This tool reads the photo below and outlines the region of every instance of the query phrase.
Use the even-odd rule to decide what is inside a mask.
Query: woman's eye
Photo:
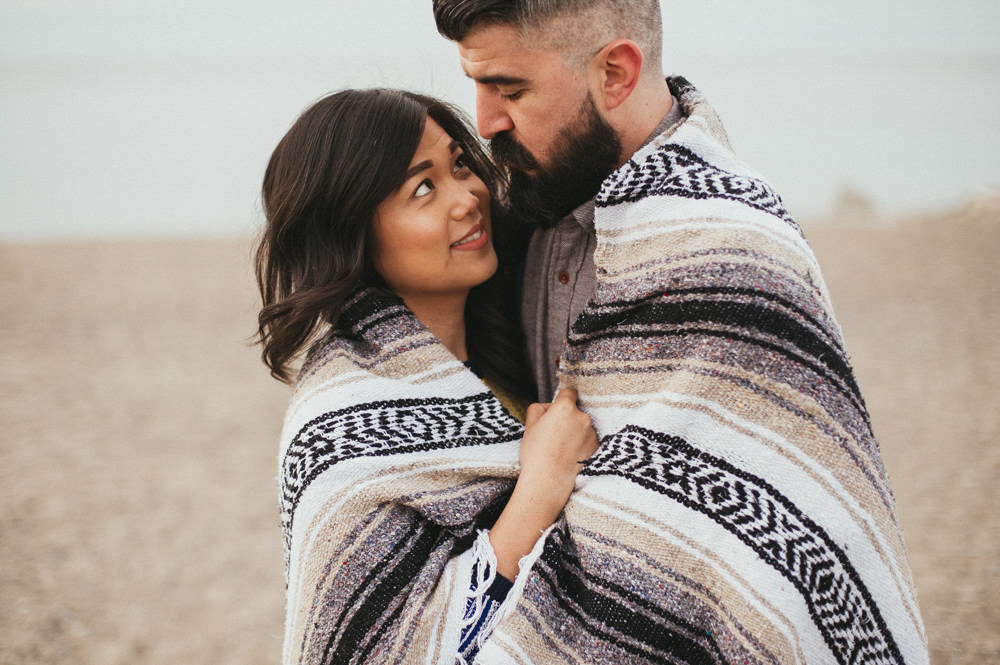
[[[470,168],[469,164],[466,159],[464,155],[460,155],[456,160],[453,167],[453,172],[457,173]]]
[[[429,179],[426,179],[420,183],[414,192],[414,197],[420,197],[430,193],[434,189],[433,185]]]

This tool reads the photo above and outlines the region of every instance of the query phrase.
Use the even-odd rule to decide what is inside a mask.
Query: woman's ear
[[[627,99],[638,84],[642,69],[643,59],[642,51],[635,42],[624,38],[610,42],[593,58],[592,63],[596,70],[598,89],[594,92],[602,99],[604,108],[609,110],[617,107]]]

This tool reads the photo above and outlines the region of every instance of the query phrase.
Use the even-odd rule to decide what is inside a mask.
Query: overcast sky
[[[428,0],[122,3],[105,0],[2,0],[0,10],[0,240],[252,232],[259,221],[258,186],[268,154],[302,108],[325,92],[345,87],[382,85],[411,88],[444,97],[472,111],[473,89],[460,73],[455,47],[436,35]],[[952,204],[981,187],[1000,184],[1000,129],[996,109],[1000,103],[1000,2],[994,0],[927,1],[703,0],[687,3],[664,2],[665,71],[687,75],[708,97],[724,120],[737,152],[776,184],[794,215],[820,216],[844,187],[861,191],[889,213]]]

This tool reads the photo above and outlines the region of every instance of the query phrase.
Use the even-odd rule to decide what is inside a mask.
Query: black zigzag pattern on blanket
[[[876,604],[845,553],[821,527],[797,509],[793,503],[764,480],[695,448],[680,438],[635,426],[628,426],[616,434],[607,437],[583,473],[592,476],[607,475],[620,476],[677,501],[689,508],[703,513],[755,551],[760,558],[786,578],[801,594],[817,627],[840,664],[900,664],[903,658]]]
[[[488,392],[460,399],[428,398],[370,402],[323,414],[305,425],[294,438],[282,459],[281,476],[281,516],[287,540],[289,536],[295,509],[303,492],[318,475],[338,462],[365,456],[384,456],[404,453],[500,443],[521,438],[524,427],[504,409],[498,400]]]
[[[727,172],[707,162],[690,150],[680,145],[665,145],[640,162],[631,160],[606,179],[596,199],[597,207],[605,207],[638,201],[654,195],[668,195],[699,199],[725,199],[735,201],[778,217],[802,233],[798,226],[784,207],[780,197],[768,183],[759,179]]]

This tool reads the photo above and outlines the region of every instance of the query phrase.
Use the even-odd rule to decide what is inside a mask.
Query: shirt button
[[[561,284],[567,284],[570,280],[570,276],[567,271],[559,272],[558,279]]]

